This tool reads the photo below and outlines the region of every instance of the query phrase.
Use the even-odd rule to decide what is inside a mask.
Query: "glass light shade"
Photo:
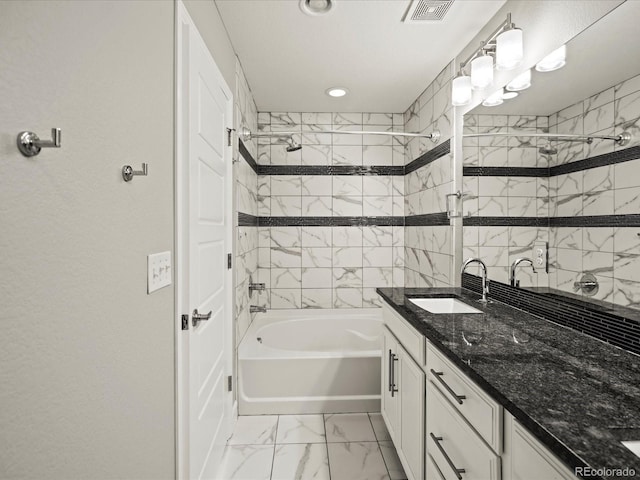
[[[518,96],[518,92],[515,92],[511,91],[509,92],[505,92],[502,96],[503,100],[513,99],[514,98]]]
[[[499,70],[510,70],[520,65],[523,59],[523,33],[521,29],[514,28],[501,33],[496,39],[496,68]]]
[[[550,72],[558,69],[563,67],[566,63],[566,45],[563,45],[542,59],[535,67],[537,71],[542,72]]]
[[[489,55],[483,55],[475,58],[471,63],[471,84],[473,89],[485,89],[493,83],[493,58]]]
[[[504,93],[503,89],[500,89],[492,94],[483,101],[481,105],[489,107],[493,106],[497,106],[503,103],[503,97]]]
[[[531,86],[531,70],[529,69],[516,77],[512,80],[506,85],[506,90],[513,92],[524,90]]]
[[[452,106],[462,106],[467,104],[471,101],[472,95],[471,77],[464,75],[455,78],[452,82]]]

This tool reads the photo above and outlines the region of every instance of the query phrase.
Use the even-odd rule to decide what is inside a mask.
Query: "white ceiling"
[[[640,1],[633,0],[622,4],[567,43],[567,64],[562,68],[553,72],[543,73],[532,71],[532,87],[522,92],[519,96],[496,107],[478,107],[471,113],[492,114],[540,115],[547,116],[611,87],[640,73],[640,29],[637,24],[640,17]]]
[[[455,0],[442,21],[419,24],[402,23],[411,0],[334,0],[335,4],[329,15],[313,17],[303,14],[297,0],[215,0],[234,47],[244,69],[259,111],[333,112],[404,112],[458,52],[462,50],[501,7],[506,0]],[[339,99],[330,98],[323,92],[331,86],[345,86],[351,93]]]

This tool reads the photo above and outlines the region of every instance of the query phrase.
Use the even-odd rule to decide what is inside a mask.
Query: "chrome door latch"
[[[184,330],[188,330],[189,328],[189,316],[188,314],[185,314],[181,315],[181,329]]]
[[[192,316],[192,323],[193,327],[197,327],[198,323],[202,321],[206,321],[210,319],[212,315],[212,311],[211,311],[206,314],[199,314],[197,308],[193,311]]]

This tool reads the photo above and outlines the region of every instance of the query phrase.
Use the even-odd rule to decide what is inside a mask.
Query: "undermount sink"
[[[465,314],[476,313],[483,313],[483,312],[455,298],[409,298],[410,301],[419,307],[431,313],[440,314],[452,314],[461,313]]]
[[[621,443],[628,449],[640,458],[640,441],[622,441]]]

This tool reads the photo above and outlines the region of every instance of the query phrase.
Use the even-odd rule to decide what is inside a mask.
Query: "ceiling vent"
[[[426,21],[441,21],[449,9],[454,0],[412,0],[411,4],[403,20],[404,23],[418,23]]]

